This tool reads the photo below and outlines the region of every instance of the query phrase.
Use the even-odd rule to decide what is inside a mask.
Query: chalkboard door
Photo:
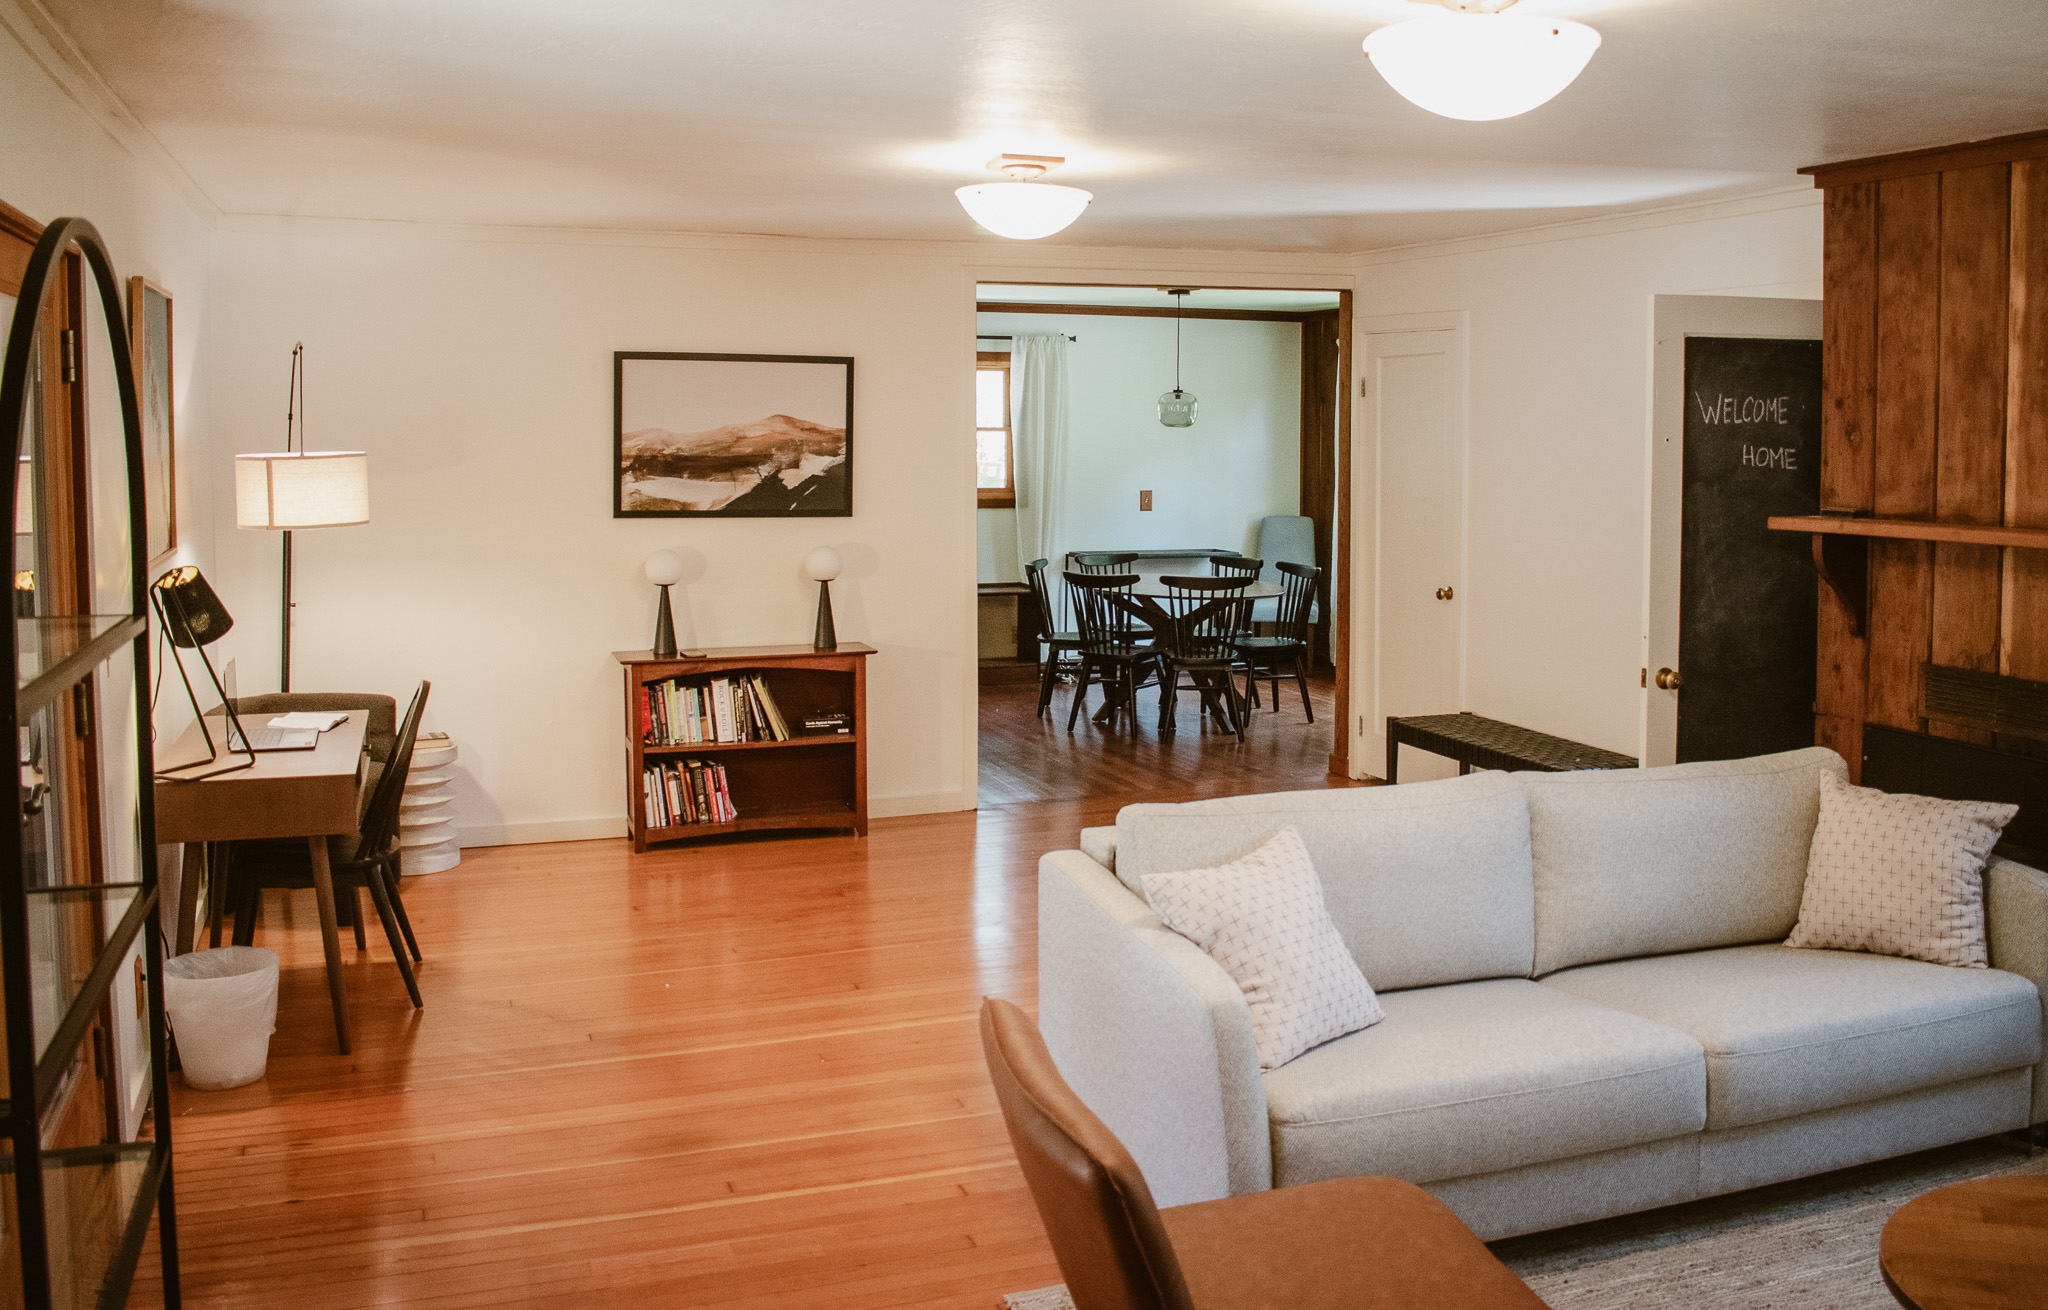
[[[1679,615],[1680,682],[1676,757],[1680,762],[1742,757],[1812,745],[1816,663],[1817,581],[1807,536],[1767,530],[1768,516],[1810,514],[1818,510],[1821,407],[1821,342],[1694,336],[1685,341],[1685,400]]]

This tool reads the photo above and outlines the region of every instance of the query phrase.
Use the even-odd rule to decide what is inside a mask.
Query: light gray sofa
[[[1125,807],[1114,828],[1085,831],[1081,850],[1049,853],[1040,864],[1040,1025],[1063,1075],[1134,1153],[1162,1207],[1343,1175],[1391,1175],[1424,1185],[1487,1240],[1714,1195],[2048,1121],[2048,1084],[2041,1067],[2048,968],[2048,875],[1996,857],[1986,871],[1991,970],[1967,970],[1869,954],[1790,949],[1824,771],[1845,772],[1839,756],[1818,748],[1755,759],[1629,771],[1558,774],[1483,773],[1441,782]],[[1288,824],[1299,831],[1319,870],[1332,919],[1382,1001],[1386,1020],[1261,1073],[1241,991],[1199,947],[1167,930],[1138,894],[1142,874],[1212,865],[1246,854]]]

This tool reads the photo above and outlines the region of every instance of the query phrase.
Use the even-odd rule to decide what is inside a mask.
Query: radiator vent
[[[1919,714],[1930,721],[2039,740],[2048,742],[2048,683],[1929,663],[1923,664]]]

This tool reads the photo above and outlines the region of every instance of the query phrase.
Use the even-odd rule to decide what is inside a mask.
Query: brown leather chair
[[[1031,1018],[1012,1003],[985,997],[980,1022],[985,1053],[1007,1128],[1077,1310],[1542,1310],[1545,1305],[1445,1207],[1414,1184],[1388,1178],[1356,1177],[1295,1186],[1158,1210],[1132,1156],[1061,1078]]]

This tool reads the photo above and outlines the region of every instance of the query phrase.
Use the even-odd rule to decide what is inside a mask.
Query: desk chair
[[[388,762],[397,734],[397,707],[395,698],[378,694],[334,692],[310,692],[302,693],[266,693],[236,698],[236,714],[257,727],[276,715],[305,711],[343,711],[365,715],[365,749],[373,765],[364,787],[365,800],[374,785],[374,775]],[[212,947],[220,946],[226,897],[224,871],[233,857],[231,843],[209,843],[207,857],[210,883],[209,906],[209,940]],[[352,927],[358,949],[366,948],[361,890],[358,886],[345,898],[337,901],[338,918]]]
[[[1291,666],[1303,703],[1308,722],[1314,722],[1307,679],[1309,656],[1310,616],[1321,571],[1315,567],[1280,561],[1275,566],[1285,590],[1279,601],[1277,631],[1273,636],[1244,636],[1235,643],[1246,662],[1246,697],[1252,706],[1260,704],[1257,681],[1262,675],[1269,680],[1275,711],[1279,708],[1277,686],[1283,665]]]
[[[1081,647],[1080,632],[1071,630],[1057,630],[1060,612],[1053,607],[1045,574],[1049,561],[1042,557],[1024,566],[1028,581],[1040,612],[1043,629],[1040,639],[1047,647],[1042,666],[1040,694],[1037,709],[1038,716],[1043,717],[1047,712],[1063,656],[1078,654]]]
[[[394,738],[388,761],[376,771],[358,835],[329,837],[329,859],[336,890],[368,888],[415,1009],[424,1007],[412,964],[422,959],[399,893],[399,821],[404,788],[430,683],[422,681]],[[293,839],[237,842],[230,873],[237,900],[234,940],[237,945],[252,945],[264,888],[311,888],[312,869],[305,843]],[[358,945],[364,944],[358,916]]]
[[[1010,1002],[986,997],[979,1016],[983,1048],[1005,1124],[1076,1310],[1546,1310],[1545,1303],[1504,1266],[1451,1211],[1414,1184],[1385,1177],[1343,1178],[1158,1209],[1140,1169],[1119,1140],[1062,1080],[1031,1018]]]
[[[1129,710],[1132,732],[1137,732],[1136,695],[1146,670],[1157,670],[1160,653],[1154,646],[1139,644],[1134,615],[1110,599],[1116,593],[1128,594],[1139,579],[1134,573],[1091,573],[1069,572],[1064,575],[1080,628],[1079,671],[1067,727],[1071,731],[1084,702],[1091,678],[1099,682],[1104,691],[1109,728],[1114,732],[1118,713]]]

